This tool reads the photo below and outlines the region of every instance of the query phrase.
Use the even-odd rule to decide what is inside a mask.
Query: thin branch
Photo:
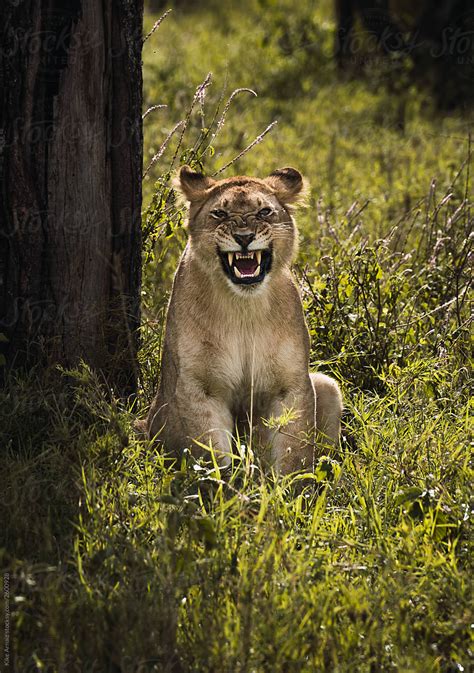
[[[438,306],[430,311],[428,311],[417,317],[413,320],[405,323],[400,324],[399,327],[407,327],[418,322],[419,322],[427,317],[436,313],[441,310],[445,309],[451,305],[456,301],[456,297],[454,297],[443,304]]]
[[[146,42],[157,29],[166,17],[171,13],[172,9],[168,9],[154,24],[152,28],[147,35],[143,38],[142,43],[142,44]]]
[[[213,174],[212,173],[213,177],[219,174],[225,170],[230,166],[237,161],[249,151],[256,145],[260,143],[263,139],[274,127],[278,122],[274,120],[257,138],[239,153],[239,154]]]
[[[247,92],[251,94],[257,98],[257,93],[253,90],[249,88],[239,88],[234,90],[230,96],[225,106],[222,114],[217,124],[216,129],[214,136],[215,137],[217,136],[224,125],[227,113],[233,100],[238,94],[243,92]]]
[[[202,99],[206,90],[212,81],[212,74],[210,71],[204,80],[197,88],[190,106],[185,118],[175,151],[168,169],[171,173],[180,148],[193,111],[197,101]]]
[[[147,109],[145,113],[142,116],[142,120],[143,120],[152,112],[157,109],[161,109],[169,107],[168,106],[164,104],[159,104],[161,105],[154,105]]]
[[[158,151],[153,157],[150,163],[144,172],[142,177],[145,178],[151,168],[158,160],[162,155],[166,148],[171,138],[175,133],[178,129],[185,125],[185,120],[180,120],[182,121],[178,122],[168,134]]]

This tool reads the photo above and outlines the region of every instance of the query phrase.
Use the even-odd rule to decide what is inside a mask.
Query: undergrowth
[[[248,12],[220,11],[217,2],[168,18],[145,45],[146,109],[166,101],[170,107],[151,110],[144,119],[148,157],[145,168],[143,320],[139,406],[126,407],[87,366],[60,373],[62,384],[36,376],[10,378],[0,394],[0,440],[4,449],[0,472],[0,556],[10,620],[9,670],[17,672],[211,672],[451,673],[468,671],[472,661],[472,466],[469,451],[471,423],[469,287],[472,261],[471,122],[466,116],[434,117],[421,93],[380,90],[367,82],[340,81],[326,52],[334,33],[324,3],[319,10],[304,2],[287,23],[282,11],[257,13],[273,3],[248,2]],[[216,464],[197,462],[187,453],[175,464],[132,432],[134,416],[145,412],[157,385],[164,316],[174,267],[186,240],[182,211],[171,186],[172,171],[186,161],[212,174],[231,163],[222,175],[245,173],[264,176],[279,166],[292,163],[306,174],[312,185],[310,207],[297,215],[302,240],[295,273],[299,283],[312,340],[311,367],[323,369],[340,380],[345,400],[344,439],[336,452],[320,459],[312,479],[303,486],[296,476],[279,479],[261,473],[257,456],[245,451],[229,473],[221,473]],[[222,45],[229,63],[227,93],[223,94]],[[158,40],[158,54],[148,45]]]

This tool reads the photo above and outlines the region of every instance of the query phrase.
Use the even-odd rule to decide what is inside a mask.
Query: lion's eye
[[[218,219],[222,219],[226,217],[227,216],[227,212],[223,210],[219,209],[217,209],[212,211],[211,210],[211,214],[214,218]]]
[[[272,213],[272,209],[267,207],[260,210],[257,215],[259,218],[263,218],[267,217]]]

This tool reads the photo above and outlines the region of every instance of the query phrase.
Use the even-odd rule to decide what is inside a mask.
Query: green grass
[[[146,242],[143,295],[144,317],[139,414],[145,412],[157,383],[164,312],[176,259],[186,240],[181,215],[169,186],[170,168],[188,160],[212,173],[228,162],[277,118],[279,123],[259,144],[223,173],[265,175],[278,166],[293,165],[305,173],[312,186],[310,208],[297,214],[302,238],[295,274],[300,284],[313,346],[311,363],[339,379],[347,404],[341,448],[319,462],[313,481],[303,489],[296,478],[275,479],[263,475],[250,452],[228,475],[185,454],[180,464],[172,465],[155,448],[135,438],[132,428],[134,413],[109,397],[97,377],[84,367],[68,374],[60,385],[31,377],[12,379],[0,394],[0,439],[5,453],[0,469],[0,560],[9,580],[11,670],[61,672],[206,672],[455,673],[469,670],[472,660],[472,468],[469,451],[471,423],[469,283],[472,236],[472,161],[469,137],[473,118],[468,114],[436,115],[426,94],[404,85],[382,68],[356,81],[338,76],[330,57],[334,26],[328,3],[301,2],[285,26],[284,9],[291,3],[247,0],[237,11],[209,1],[200,10],[173,12],[144,46],[145,104],[169,104],[145,118],[147,165],[177,121],[186,120],[183,136],[177,131],[144,181]],[[243,92],[233,99],[222,129],[212,138],[227,98],[236,87],[251,87],[260,97]],[[214,79],[189,114],[194,92],[210,70]],[[211,123],[227,77],[226,90],[215,122]]]

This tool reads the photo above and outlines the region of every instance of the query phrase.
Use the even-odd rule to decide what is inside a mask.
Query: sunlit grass
[[[146,167],[179,120],[187,120],[169,140],[144,182],[146,243],[143,294],[144,316],[139,407],[125,408],[85,366],[48,384],[34,377],[10,381],[1,394],[0,438],[5,449],[1,467],[0,558],[10,580],[11,650],[15,671],[139,672],[211,672],[451,673],[468,671],[472,657],[472,466],[469,451],[471,422],[469,285],[472,236],[470,120],[467,115],[436,116],[424,94],[416,91],[388,91],[383,82],[339,80],[329,56],[334,32],[328,3],[302,3],[294,7],[289,32],[283,29],[286,0],[257,19],[260,3],[248,0],[245,11],[220,7],[171,14],[145,44],[145,106],[168,104],[145,118]],[[215,462],[197,462],[188,454],[175,463],[135,435],[132,426],[136,413],[143,414],[156,388],[166,302],[176,261],[186,239],[181,213],[170,188],[169,166],[190,160],[212,173],[233,158],[276,118],[279,125],[226,172],[264,175],[285,164],[297,166],[312,183],[311,207],[297,214],[302,240],[296,268],[313,345],[310,366],[329,372],[340,381],[345,397],[344,435],[339,448],[317,462],[313,478],[277,477],[261,472],[257,446],[236,458],[231,471],[221,472]],[[217,138],[212,137],[228,96],[238,87],[251,87],[260,95],[236,94]],[[210,70],[215,78],[188,115],[195,91]],[[303,22],[309,27],[308,46],[291,47]],[[211,132],[207,133],[227,77],[226,92]]]

